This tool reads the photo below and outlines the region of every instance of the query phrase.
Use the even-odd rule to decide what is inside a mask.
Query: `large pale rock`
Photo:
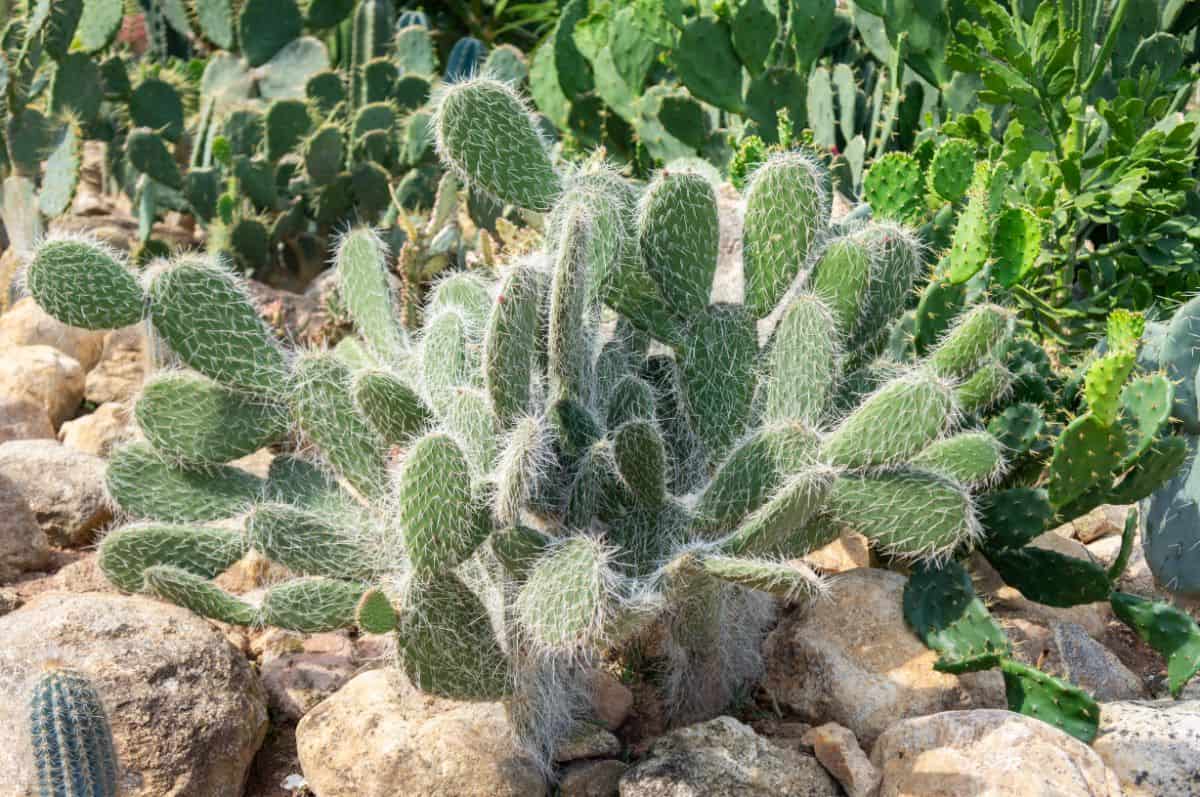
[[[297,751],[306,780],[319,797],[393,797],[399,793],[436,797],[536,797],[547,794],[546,786],[535,765],[521,755],[513,742],[504,707],[499,703],[461,703],[421,694],[393,669],[371,671],[359,675],[304,716],[296,729]]]
[[[98,528],[113,517],[104,488],[105,462],[97,457],[68,448],[54,441],[26,440],[0,444],[0,474],[10,479],[18,486],[52,544],[67,547],[89,544]]]
[[[0,317],[0,352],[17,346],[46,345],[55,348],[77,361],[84,371],[90,370],[99,360],[103,346],[105,332],[85,329],[66,325],[44,312],[30,296],[18,301]]]
[[[18,346],[4,351],[4,356],[0,358],[0,400],[12,400],[28,402],[45,410],[52,425],[56,428],[75,413],[83,397],[85,376],[79,362],[49,345]]]
[[[50,554],[47,540],[33,513],[17,485],[0,474],[0,583],[11,580],[19,573],[44,567],[49,562]]]
[[[108,402],[100,406],[92,413],[64,423],[59,431],[59,440],[66,446],[85,453],[105,458],[115,445],[129,435],[129,411],[125,406],[116,402]]]
[[[907,719],[893,725],[878,739],[872,753],[872,762],[883,772],[878,797],[1083,797],[1122,797],[1116,776],[1094,751],[1078,740],[1044,722],[1015,713],[997,710],[950,711],[925,717]]]
[[[778,745],[756,734],[753,729],[727,715],[710,721],[672,731],[654,742],[646,759],[627,771],[620,781],[620,797],[836,797],[841,793],[837,784],[814,757]]]
[[[108,332],[105,338],[103,351],[99,363],[86,376],[85,399],[98,405],[110,402],[129,404],[139,391],[148,369],[146,331],[140,326],[136,325]]]
[[[786,616],[763,644],[767,672],[764,686],[774,699],[814,725],[833,721],[850,729],[868,747],[889,725],[900,719],[956,708],[1005,706],[1003,679],[996,670],[957,676],[933,670],[938,654],[926,647],[906,625],[901,609],[905,577],[885,570],[861,569],[842,574],[833,581],[831,599]]]
[[[1100,702],[1146,697],[1146,689],[1140,677],[1127,668],[1115,654],[1091,637],[1082,626],[1072,623],[1054,623],[1048,626],[1016,618],[1005,618],[1001,622],[1012,644],[1015,658],[1085,689]]]
[[[0,620],[0,752],[0,778],[5,794],[27,797],[33,775],[26,752],[24,706],[27,687],[48,661],[54,660],[88,675],[105,701],[122,773],[122,797],[229,797],[240,794],[249,766],[266,733],[268,721],[265,694],[245,659],[208,623],[180,607],[137,597],[48,593]]]
[[[0,396],[0,444],[11,440],[34,439],[53,439],[56,434],[45,407],[30,400]]]
[[[1118,777],[1126,797],[1193,797],[1200,792],[1200,700],[1180,701],[1165,700],[1152,702],[1117,702],[1102,704],[1100,729],[1092,747]]]

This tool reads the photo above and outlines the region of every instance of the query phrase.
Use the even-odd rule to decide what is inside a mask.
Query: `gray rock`
[[[1165,700],[1140,702],[1116,702],[1102,704],[1100,729],[1092,747],[1119,778],[1126,797],[1193,797],[1200,792],[1200,700],[1182,701]]]
[[[35,439],[54,439],[55,431],[45,407],[30,400],[7,397],[0,397],[0,444],[12,440]]]
[[[1146,696],[1146,689],[1140,678],[1126,667],[1114,653],[1090,637],[1080,625],[1068,623],[1054,625],[1053,636],[1060,657],[1064,678],[1090,692],[1097,701],[1103,702],[1138,698]]]
[[[22,572],[39,569],[47,565],[50,559],[50,552],[47,539],[17,484],[0,474],[0,582],[9,581]]]
[[[46,412],[52,426],[56,428],[73,415],[83,398],[85,376],[79,362],[51,346],[34,345],[16,347],[6,350],[0,360],[0,400],[27,402],[41,408]]]
[[[558,797],[619,797],[619,780],[628,769],[628,765],[618,760],[608,759],[606,760],[582,761],[572,763],[565,767],[561,775],[558,792]]]
[[[749,727],[727,715],[710,721],[672,731],[654,742],[646,759],[627,771],[620,781],[620,797],[836,797],[841,793],[837,784],[814,757],[778,745],[759,736]]]
[[[31,765],[26,754],[24,706],[26,690],[48,661],[57,661],[90,677],[106,705],[122,773],[122,797],[228,797],[240,794],[248,768],[265,735],[268,722],[265,694],[245,659],[207,622],[179,607],[138,597],[49,593],[0,619],[0,756],[0,779],[7,795],[31,795]]]
[[[899,721],[879,737],[872,752],[872,762],[883,774],[877,797],[1105,797],[1122,797],[1118,779],[1096,752],[1078,740],[1044,722],[1012,712],[986,709],[947,712]]]
[[[582,759],[611,757],[620,753],[621,745],[618,739],[609,731],[602,727],[586,723],[580,723],[570,735],[558,746],[554,758],[558,764]]]
[[[0,474],[11,480],[21,491],[51,543],[65,548],[90,544],[95,531],[113,517],[104,486],[105,462],[99,458],[64,446],[55,441],[25,440],[0,444]]]
[[[297,639],[295,649],[264,652],[259,670],[272,709],[280,715],[292,720],[297,720],[348,682],[357,670],[353,644],[345,634],[323,633]]]

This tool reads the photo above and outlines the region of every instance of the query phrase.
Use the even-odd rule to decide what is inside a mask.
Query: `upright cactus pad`
[[[707,179],[695,174],[664,172],[646,189],[638,213],[638,228],[641,251],[648,271],[655,280],[666,301],[676,313],[685,316],[702,310],[707,306],[717,262],[719,230],[715,195]]]
[[[26,286],[39,305],[48,313],[66,324],[91,329],[114,329],[136,323],[142,319],[146,310],[146,297],[134,275],[118,254],[99,242],[75,238],[49,239],[39,247],[26,272]]]
[[[118,793],[118,765],[111,731],[103,704],[94,686],[83,674],[66,669],[50,669],[38,679],[29,701],[29,730],[37,772],[38,793],[43,797],[115,797]]]

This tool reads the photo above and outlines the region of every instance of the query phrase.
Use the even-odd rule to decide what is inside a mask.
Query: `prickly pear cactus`
[[[75,671],[52,669],[42,675],[35,685],[29,701],[29,732],[37,773],[38,793],[40,797],[115,797],[118,793],[118,765],[111,733],[103,704],[90,680]]]

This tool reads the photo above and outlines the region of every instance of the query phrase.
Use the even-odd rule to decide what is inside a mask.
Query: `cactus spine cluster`
[[[44,673],[35,684],[29,703],[29,733],[36,768],[39,797],[115,797],[118,793],[118,767],[113,740],[104,708],[97,692],[89,680],[77,672],[55,668]]]
[[[80,242],[47,241],[32,266],[28,285],[48,312],[70,305],[97,308],[79,320],[98,325],[137,305],[190,371],[156,376],[134,411],[148,438],[115,453],[107,479],[114,502],[141,521],[109,535],[101,546],[102,569],[122,588],[149,592],[224,621],[316,631],[348,624],[397,631],[399,664],[422,690],[462,698],[509,697],[520,730],[543,757],[572,720],[575,667],[658,628],[666,641],[667,699],[677,719],[719,710],[760,667],[757,649],[776,596],[793,601],[822,591],[822,581],[794,560],[851,528],[863,532],[883,555],[914,563],[940,562],[980,538],[974,491],[1005,471],[1001,447],[973,419],[1009,388],[1001,358],[1013,331],[1009,311],[984,304],[963,315],[928,355],[910,363],[879,361],[922,263],[912,235],[893,224],[830,228],[821,173],[798,152],[775,156],[754,173],[746,193],[745,302],[712,301],[719,248],[714,188],[699,174],[671,171],[639,188],[597,163],[564,173],[552,164],[520,99],[508,85],[480,77],[448,86],[436,107],[437,146],[448,167],[471,187],[545,215],[545,251],[506,264],[496,279],[465,271],[446,277],[430,295],[419,336],[406,334],[385,288],[386,252],[370,229],[352,231],[339,242],[335,268],[366,348],[352,363],[333,352],[284,350],[272,339],[234,277],[214,262],[184,256],[136,281],[117,279],[124,266],[98,246],[66,259],[54,253]],[[289,568],[297,578],[272,586],[258,605],[224,592],[209,580],[250,548]],[[278,456],[263,480],[226,463],[248,447],[288,439],[311,443],[319,457]],[[246,517],[243,531],[194,525],[235,515]],[[115,275],[102,282],[64,278],[73,267]],[[980,371],[1002,375],[979,387]]]

